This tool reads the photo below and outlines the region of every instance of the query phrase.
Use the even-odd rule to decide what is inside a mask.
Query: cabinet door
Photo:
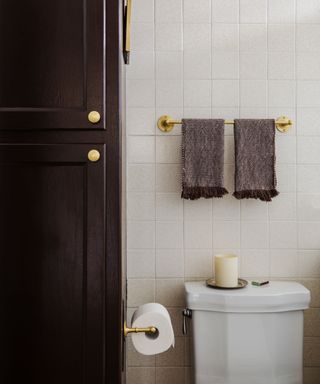
[[[104,84],[104,26],[104,0],[31,0],[17,1],[0,0],[0,129],[103,128],[105,119],[103,94]],[[88,113],[94,110],[100,113],[101,121],[94,125],[88,121]]]
[[[87,155],[92,146],[84,145],[0,145],[0,296],[1,300],[0,333],[0,382],[4,384],[18,383],[35,384],[102,384],[104,372],[104,295],[105,271],[104,240],[105,236],[104,219],[104,145],[94,146],[102,155],[98,162],[88,162]]]

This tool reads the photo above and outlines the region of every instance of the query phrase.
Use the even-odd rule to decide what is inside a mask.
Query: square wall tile
[[[182,50],[182,23],[177,23],[171,22],[173,23],[158,23],[155,25],[156,29],[155,28],[156,40],[155,38],[156,46],[156,50],[167,51],[177,51]]]
[[[300,52],[302,53],[297,53],[297,78],[302,80],[305,79],[320,79],[320,56],[319,52]]]
[[[211,46],[211,24],[190,24],[184,23],[184,50],[186,51],[201,50],[205,50],[209,51]]]
[[[267,221],[268,217],[268,203],[262,202],[258,200],[250,199],[244,199],[240,201],[241,209],[241,220],[244,221]]]
[[[214,51],[212,59],[212,75],[213,79],[239,79],[239,53],[236,51]]]
[[[320,107],[320,81],[316,80],[305,80],[303,81],[297,81],[297,103],[298,107]]]
[[[294,23],[295,21],[295,0],[268,0],[268,21],[271,23],[277,23],[281,24],[286,23]]]
[[[297,38],[296,48],[298,52],[316,51],[320,51],[320,48],[318,43],[320,38],[320,24],[298,24],[296,28],[297,30],[297,35],[296,40]]]
[[[233,220],[236,221],[240,220],[240,202],[232,196],[228,195],[220,199],[214,199],[213,204],[213,219],[217,221]]]
[[[320,143],[320,137],[307,137],[301,136],[299,137],[298,138],[298,150],[297,155],[298,163],[301,164],[319,164],[320,162],[320,153],[319,149]]]
[[[160,136],[156,138],[156,163],[162,163],[177,164],[181,163],[181,136]]]
[[[270,273],[271,277],[295,277],[299,276],[298,257],[298,252],[295,250],[270,250]]]
[[[156,370],[156,383],[159,384],[166,384],[170,383],[181,384],[185,384],[184,375],[184,370],[186,370],[182,367],[157,367]]]
[[[126,80],[126,99],[127,107],[155,107],[155,84],[154,80],[130,79]]]
[[[276,160],[277,164],[292,164],[296,163],[297,152],[296,145],[296,138],[297,137],[288,135],[286,136],[282,135],[278,134],[280,135],[276,135]]]
[[[267,78],[267,52],[241,52],[240,57],[240,79],[255,79],[259,80]]]
[[[239,46],[239,29],[238,25],[234,24],[221,24],[217,23],[213,24],[212,31],[212,40],[213,52],[220,50],[225,51],[234,51],[238,50]]]
[[[185,299],[184,280],[176,278],[177,279],[156,279],[156,295],[155,300],[161,304],[166,307],[183,307],[185,304]]]
[[[135,4],[132,8],[132,22],[135,23],[150,22],[150,23],[154,21],[154,0],[135,0]]]
[[[270,248],[277,249],[296,249],[298,245],[297,234],[298,229],[296,222],[281,221],[270,221]]]
[[[138,108],[132,107],[134,108],[127,108],[126,113],[126,127],[128,135],[153,135],[155,130],[155,108],[144,108],[142,107]]]
[[[294,79],[295,75],[295,57],[294,52],[288,52],[284,55],[280,54],[276,51],[270,51],[268,54],[268,78],[277,80],[288,79]]]
[[[128,163],[153,163],[155,160],[155,138],[151,136],[131,136],[127,138],[127,149]]]
[[[212,0],[212,18],[213,22],[218,23],[238,23],[239,21],[239,0]]]
[[[180,196],[180,194],[176,193],[156,193],[156,219],[160,221],[181,221],[183,218],[183,202]]]
[[[293,51],[295,48],[295,26],[292,24],[268,24],[268,50],[273,51],[277,51],[284,52]]]
[[[269,247],[269,227],[267,222],[242,222],[241,227],[241,247],[247,249],[265,249]]]
[[[211,79],[211,51],[204,51],[196,50],[194,51],[188,51],[184,52],[184,79]]]
[[[156,192],[181,192],[181,166],[173,164],[156,164]]]
[[[270,220],[295,220],[297,217],[296,207],[297,205],[296,197],[296,193],[280,193],[277,197],[276,196],[268,206],[269,208],[269,214]]]
[[[265,107],[240,107],[240,118],[243,119],[253,119],[251,118],[257,119],[266,118],[267,116],[267,106],[263,106]]]
[[[236,221],[213,221],[213,246],[215,249],[222,248],[240,248],[240,222]]]
[[[148,384],[155,384],[155,376],[156,378],[155,372],[155,368],[151,367],[128,367],[127,372],[127,378],[126,382],[129,384],[137,384],[141,383]]]
[[[268,105],[271,107],[295,107],[295,89],[296,85],[293,80],[269,80],[268,85],[269,90],[268,91]]]
[[[298,217],[299,221],[320,221],[320,194],[316,193],[299,193],[297,197],[297,201]]]
[[[211,106],[211,80],[184,80],[184,103],[185,107],[207,107]]]
[[[316,165],[298,165],[297,172],[297,184],[298,184],[297,188],[298,192],[303,193],[310,193],[310,191],[319,191],[320,189],[320,166]]]
[[[183,224],[180,222],[167,222],[158,221],[156,224],[156,249],[181,249],[183,246]]]
[[[319,250],[313,250],[315,251],[307,250],[302,250],[300,251],[299,252],[299,268],[301,276],[302,277],[307,277],[311,278],[312,277],[319,278],[320,276],[320,254]]]
[[[314,136],[312,135],[316,136],[320,135],[320,123],[319,125],[320,117],[320,108],[298,108],[297,111],[297,134],[299,135],[303,135],[307,136],[309,135]]]
[[[136,51],[134,54],[134,60],[132,60],[130,64],[126,70],[126,79],[154,79],[154,51]]]
[[[182,51],[156,51],[156,78],[163,80],[178,80],[182,78],[183,58]]]
[[[129,192],[127,195],[127,220],[155,220],[155,198],[154,193],[134,192]]]
[[[208,278],[213,276],[213,253],[211,249],[205,250],[197,250],[194,249],[190,250],[185,250],[185,274],[186,278]]]
[[[260,277],[258,276],[264,277],[269,276],[270,265],[269,256],[269,250],[263,249],[241,249],[241,264],[240,268],[242,277]]]
[[[309,1],[301,0],[297,0],[297,22],[300,23],[320,23],[320,19],[319,4],[317,0],[307,0]]]
[[[162,80],[158,79],[156,82],[156,105],[159,107],[171,106],[172,107],[183,107],[183,84],[182,80]]]
[[[240,103],[241,107],[265,107],[267,100],[267,82],[264,80],[241,80],[240,85]]]
[[[207,249],[212,247],[212,221],[184,221],[184,247],[190,249]]]
[[[182,249],[157,249],[156,254],[156,278],[173,278],[184,277],[184,257]]]
[[[256,1],[248,0],[240,0],[240,23],[266,23],[267,19],[267,0],[254,0]]]
[[[182,1],[184,0],[156,0],[155,3],[155,9],[156,23],[164,23],[162,22],[171,23],[177,23],[182,22]]]
[[[139,306],[148,302],[154,302],[155,296],[155,281],[152,279],[128,279],[128,301],[127,303],[128,307],[135,307]]]
[[[197,0],[196,2],[193,0],[184,0],[184,23],[210,23],[211,21],[211,0]]]
[[[267,47],[267,29],[265,24],[240,24],[240,51],[253,51],[255,52],[260,51],[266,51]]]
[[[207,119],[212,117],[211,110],[211,108],[209,107],[185,107],[184,110],[184,116],[186,116],[188,118],[192,118]]]
[[[153,249],[155,246],[155,221],[128,221],[127,226],[127,245],[128,249]]]
[[[211,221],[212,219],[212,200],[214,199],[199,199],[197,200],[184,200],[184,218],[186,221],[190,221],[194,220],[199,221]]]
[[[233,107],[239,105],[239,82],[235,80],[212,80],[212,107]]]
[[[320,248],[320,235],[319,237],[320,229],[320,222],[299,222],[298,238],[298,244],[300,249],[311,250],[319,250]]]
[[[155,249],[131,249],[127,251],[127,274],[128,278],[155,278]]]
[[[132,49],[134,52],[141,51],[153,51],[154,49],[154,24],[151,22],[142,22],[144,23],[139,22],[139,23],[132,23],[131,42]]]
[[[133,192],[150,192],[155,191],[155,166],[148,164],[132,164],[127,166],[127,190]]]

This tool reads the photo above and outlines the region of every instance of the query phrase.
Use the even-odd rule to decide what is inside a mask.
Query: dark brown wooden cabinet
[[[120,61],[122,0],[38,0],[18,1],[0,0],[0,257],[0,295],[2,307],[0,319],[0,384],[24,383],[29,384],[119,384],[121,380],[122,317],[121,258],[121,126]],[[100,112],[101,121],[95,125],[88,121],[88,113],[93,110]],[[93,148],[101,154],[98,161],[90,161],[88,154]]]
[[[0,150],[0,246],[0,294],[2,306],[0,334],[0,383],[24,382],[29,383],[103,383],[104,324],[105,320],[104,307],[105,254],[104,245],[105,222],[104,213],[104,145],[95,146],[102,155],[101,161],[94,163],[88,161],[87,154],[91,147],[87,145],[1,145]]]
[[[104,52],[105,0],[99,0],[40,0],[16,1],[0,0],[0,50],[1,54],[0,67],[0,123],[2,129],[68,129],[91,128],[87,116],[90,111],[97,110],[103,118],[94,128],[105,128],[105,102],[104,98],[105,80],[104,74],[106,57]]]

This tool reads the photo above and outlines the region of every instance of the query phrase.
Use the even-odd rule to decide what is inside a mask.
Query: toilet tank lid
[[[223,289],[216,289],[207,287],[205,282],[189,282],[185,283],[186,299],[188,308],[194,310],[200,310],[222,312],[250,313],[257,312],[283,312],[288,311],[303,310],[309,308],[310,298],[310,291],[300,284],[296,282],[282,281],[272,281],[268,284],[260,287],[251,285],[249,280],[247,287],[240,289],[233,290]]]

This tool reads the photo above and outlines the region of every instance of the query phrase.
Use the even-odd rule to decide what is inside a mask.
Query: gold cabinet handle
[[[99,112],[97,111],[91,111],[88,115],[88,119],[92,124],[96,124],[101,120],[101,116]]]
[[[89,161],[93,162],[97,162],[100,158],[100,153],[98,150],[94,149],[93,149],[88,152],[88,157]]]

